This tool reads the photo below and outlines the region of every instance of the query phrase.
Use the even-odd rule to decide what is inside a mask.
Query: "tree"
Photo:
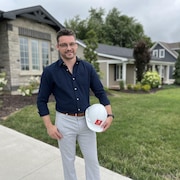
[[[178,58],[175,64],[175,68],[173,76],[175,80],[174,82],[176,85],[180,85],[180,54],[179,52]]]
[[[98,60],[97,55],[95,51],[96,50],[98,46],[97,37],[96,32],[95,34],[94,30],[89,30],[91,31],[88,31],[86,35],[87,39],[85,40],[84,40],[86,47],[84,49],[84,53],[85,59],[93,65],[98,74],[100,73],[99,64],[97,61]]]
[[[103,17],[104,13],[104,9],[100,8],[99,10],[91,8],[89,11],[90,16],[84,20],[81,20],[79,16],[78,15],[68,21],[66,19],[64,23],[66,28],[71,29],[76,33],[76,37],[79,39],[83,40],[87,39],[86,35],[89,30],[93,29],[96,33],[98,38],[98,42],[104,42],[104,32],[103,28],[104,24]]]
[[[113,8],[108,14],[106,17],[105,22],[105,30],[107,42],[111,42],[112,45],[117,45],[121,47],[133,48],[135,42],[136,42],[141,39],[144,39],[145,35],[144,34],[143,26],[139,23],[133,17],[129,17],[126,15],[121,15],[117,8]]]
[[[137,82],[141,82],[141,81],[143,77],[143,73],[148,69],[148,65],[151,58],[150,52],[148,47],[145,42],[146,41],[141,40],[139,41],[138,41],[134,48],[133,55],[133,56],[135,60],[136,72],[136,76]]]
[[[75,16],[74,18],[69,20],[68,22],[66,19],[64,23],[66,28],[68,29],[72,29],[75,33],[77,38],[83,40],[86,38],[86,34],[88,31],[88,29],[87,24],[88,24],[87,20],[81,20],[79,16]]]
[[[109,12],[107,16],[106,15],[105,23],[105,27],[106,41],[108,44],[115,45],[119,44],[121,40],[121,28],[119,20],[120,14],[120,12],[115,8],[114,8],[110,11]]]
[[[99,10],[92,8],[89,10],[90,16],[88,20],[88,29],[93,29],[96,33],[98,40],[99,43],[104,43],[105,41],[104,25],[104,22],[103,17],[105,13],[105,10],[101,8]]]
[[[91,8],[89,11],[89,17],[84,20],[80,20],[79,16],[76,16],[74,19],[67,21],[64,23],[67,29],[68,28],[72,29],[76,32],[77,38],[78,38],[82,40],[86,39],[86,33],[91,29],[92,29],[96,32],[97,36],[98,43],[102,43],[106,44],[119,46],[122,47],[133,48],[135,43],[141,39],[144,39],[148,45],[152,45],[151,40],[151,39],[144,34],[143,26],[139,23],[132,17],[129,17],[125,15],[121,15],[117,8],[113,8],[105,17],[105,13],[104,9],[100,8],[101,9],[95,9]]]

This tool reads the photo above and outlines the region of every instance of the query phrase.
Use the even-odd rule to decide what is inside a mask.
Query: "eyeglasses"
[[[68,44],[66,43],[59,44],[60,47],[66,49],[64,48],[68,48],[69,45],[72,49],[77,43],[76,42],[72,42]]]

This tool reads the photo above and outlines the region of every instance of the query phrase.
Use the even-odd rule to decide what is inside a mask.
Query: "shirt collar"
[[[59,66],[65,65],[64,64],[64,63],[62,59],[60,57],[59,62]],[[79,64],[80,60],[77,56],[76,59],[76,64],[78,62]]]

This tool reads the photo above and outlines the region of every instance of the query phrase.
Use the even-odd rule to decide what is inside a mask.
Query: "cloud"
[[[137,22],[141,23],[144,29],[146,35],[150,37],[154,41],[175,42],[180,41],[180,34],[179,36],[180,25],[179,21],[180,17],[180,1],[178,0],[134,0],[74,0],[76,1],[68,0],[30,0],[26,1],[18,0],[7,0],[1,0],[1,10],[5,11],[23,8],[32,6],[39,5],[43,6],[48,12],[62,24],[64,24],[64,21],[74,18],[78,14],[82,20],[89,16],[89,11],[91,7],[97,9],[101,8],[105,9],[106,15],[112,8],[116,7],[121,13],[134,18]]]

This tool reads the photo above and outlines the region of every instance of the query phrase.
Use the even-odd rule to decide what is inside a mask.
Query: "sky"
[[[24,8],[33,6],[40,5],[47,11],[57,20],[62,24],[64,24],[64,21],[74,18],[78,14],[81,20],[85,19],[89,17],[89,10],[92,8],[99,10],[99,8],[103,8],[105,11],[105,17],[112,8],[117,8],[121,15],[126,15],[129,17],[133,17],[136,21],[142,25],[144,30],[144,34],[151,38],[152,42],[160,41],[168,43],[180,42],[180,0],[0,0],[0,10],[7,11]]]

